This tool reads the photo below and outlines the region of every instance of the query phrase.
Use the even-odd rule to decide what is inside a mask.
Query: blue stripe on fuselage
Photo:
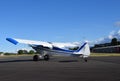
[[[56,47],[53,47],[53,50],[60,51],[69,52],[73,53],[71,52],[78,52],[88,43],[84,43],[81,47],[76,50],[67,50]]]
[[[53,47],[53,50],[59,51],[70,52],[75,52],[72,50],[67,50],[56,47]]]
[[[84,43],[78,50],[75,51],[78,52],[88,43]]]

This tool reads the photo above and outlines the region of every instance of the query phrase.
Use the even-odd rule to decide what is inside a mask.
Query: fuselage
[[[77,51],[72,50],[68,50],[59,48],[58,47],[54,47],[51,49],[52,48],[48,48],[41,46],[32,46],[32,48],[36,50],[39,54],[44,55],[46,54],[50,55],[54,55],[52,54],[56,55],[60,55],[71,56],[79,56],[83,54],[77,54],[73,53]]]

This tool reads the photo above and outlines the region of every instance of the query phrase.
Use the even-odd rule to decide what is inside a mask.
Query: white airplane
[[[37,53],[39,53],[39,55],[37,54],[33,56],[33,61],[38,61],[40,59],[49,60],[50,59],[50,55],[56,54],[70,56],[82,57],[85,61],[86,63],[87,61],[87,59],[90,55],[90,50],[88,42],[85,42],[83,45],[79,46],[80,47],[76,50],[67,50],[60,47],[71,47],[76,46],[76,45],[65,43],[56,43],[46,42],[38,41],[26,40],[22,39],[10,38],[6,38],[6,40],[16,45],[19,43],[27,44],[33,48],[35,50],[36,50]]]

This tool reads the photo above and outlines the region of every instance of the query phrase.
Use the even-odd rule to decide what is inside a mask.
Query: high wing
[[[11,38],[7,38],[5,39],[12,43],[16,45],[19,43],[21,43],[31,45],[40,45],[44,47],[52,48],[53,46],[61,48],[75,47],[79,46],[76,44],[66,43],[62,43],[50,42],[36,41],[23,39]]]
[[[52,48],[52,44],[51,44],[48,42],[37,41],[29,40],[21,39],[11,38],[7,38],[5,39],[12,43],[16,45],[19,43],[21,43],[31,45],[40,45],[46,47]]]
[[[70,43],[64,43],[52,42],[52,45],[56,47],[63,48],[72,48],[80,46],[78,45],[80,44]]]

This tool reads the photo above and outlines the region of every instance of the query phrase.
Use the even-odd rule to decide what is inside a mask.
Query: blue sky
[[[119,27],[116,26],[115,23],[120,21],[120,0],[0,0],[0,51],[13,51],[20,48],[26,47],[28,46],[23,45],[19,45],[17,46],[13,45],[5,40],[6,38],[7,37],[18,38],[34,40],[48,41],[55,42],[77,42],[85,40],[93,41],[98,39],[102,37],[106,37],[108,36],[110,32],[119,30]]]

